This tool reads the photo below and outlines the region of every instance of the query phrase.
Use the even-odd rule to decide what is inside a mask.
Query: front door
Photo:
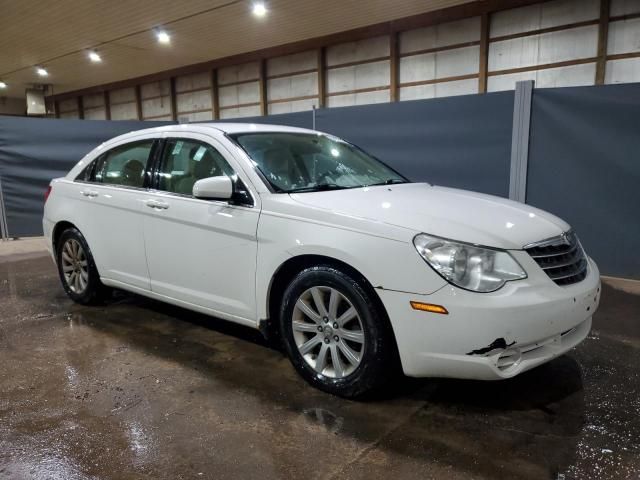
[[[232,156],[219,142],[208,136],[186,133],[179,138],[166,138],[157,169],[155,190],[149,192],[144,202],[144,234],[152,291],[191,304],[207,308],[225,318],[242,322],[255,321],[255,277],[259,208],[251,203],[251,196],[247,195],[247,204],[232,204],[228,201],[195,199],[192,195],[193,184],[199,179],[226,174],[238,185],[244,185],[234,169]]]

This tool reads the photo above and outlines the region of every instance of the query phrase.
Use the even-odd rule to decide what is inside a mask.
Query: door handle
[[[165,202],[154,200],[145,200],[145,205],[151,208],[163,210],[165,210],[169,208],[169,204]]]
[[[89,190],[83,190],[80,192],[83,196],[87,197],[91,197],[91,198],[99,196],[97,191]]]

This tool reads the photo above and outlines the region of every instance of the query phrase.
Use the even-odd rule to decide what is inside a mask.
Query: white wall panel
[[[524,7],[497,12],[491,15],[491,37],[496,37],[579,22],[593,20],[599,18],[599,0],[554,0],[556,1],[545,2]]]
[[[79,116],[77,111],[72,111],[70,112],[60,113],[59,118],[64,119],[79,119]]]
[[[538,35],[527,36],[504,41],[492,42],[489,49],[489,70],[491,71],[530,66],[593,57],[597,54],[597,45],[598,27],[594,25]]]
[[[204,72],[185,76],[176,77],[175,82],[175,86],[176,92],[181,92],[190,90],[201,89],[205,89],[210,88],[211,84],[211,72]]]
[[[318,78],[317,73],[312,73],[287,77],[283,77],[267,80],[267,92],[268,100],[275,100],[291,98],[303,96],[317,95],[318,91]]]
[[[595,76],[595,62],[586,64],[524,72],[504,75],[492,76],[488,77],[488,84],[487,88],[489,92],[505,90],[514,90],[516,81],[535,80],[535,87],[540,88],[578,86],[593,85]]]
[[[640,0],[611,0],[610,11],[610,15],[613,16],[627,15],[629,14],[640,13]]]
[[[165,80],[161,81],[145,84],[141,85],[141,98],[144,99],[151,97],[161,96],[168,96],[170,93],[170,84],[169,80]]]
[[[635,18],[627,20],[611,22],[609,26],[607,48],[607,54],[617,54],[635,52],[640,51],[640,18]]]
[[[217,73],[218,77],[218,84],[221,85],[232,83],[258,79],[259,77],[259,71],[260,67],[258,62],[251,62],[249,63],[220,68]]]
[[[99,108],[92,108],[84,110],[84,119],[89,120],[106,120],[106,110],[103,106]]]
[[[158,117],[151,119],[158,120],[162,120],[167,118],[171,119],[170,82],[169,80],[165,80],[141,85],[141,103],[143,120],[152,117]]]
[[[306,100],[301,100],[286,102],[280,102],[268,105],[269,115],[275,114],[290,113],[302,111],[312,110],[314,105],[317,106],[318,104],[318,99],[304,99]]]
[[[473,46],[464,48],[433,53],[408,56],[400,58],[400,82],[404,83],[478,73],[479,67],[479,46]]]
[[[401,54],[416,51],[443,47],[458,44],[480,40],[480,17],[474,17],[468,19],[412,30],[400,33],[400,39],[399,50]]]
[[[112,104],[110,106],[111,120],[137,120],[137,108],[135,103],[128,102],[130,103]]]
[[[211,98],[211,94],[209,90],[203,90],[201,91],[197,91],[185,93],[176,93],[176,107],[178,112],[187,112],[195,110],[210,109],[212,108]]]
[[[618,83],[640,82],[640,58],[630,58],[628,59],[624,59],[608,61],[606,65],[605,83],[609,84]]]
[[[242,104],[260,102],[260,95],[259,82],[256,82],[220,87],[218,91],[219,101],[220,107],[233,106]]]
[[[58,106],[60,112],[75,111],[77,110],[78,106],[78,102],[76,98],[71,98],[65,100],[59,101]]]
[[[326,64],[329,66],[365,60],[382,57],[390,55],[390,43],[388,35],[374,38],[340,44],[328,47],[326,51]]]
[[[390,64],[388,60],[378,62],[368,63],[348,67],[344,67],[333,69],[327,71],[327,91],[330,93],[346,91],[383,86],[388,86],[390,81]]]
[[[135,102],[135,90],[132,86],[128,88],[118,89],[109,92],[110,103]]]
[[[402,101],[461,95],[470,94],[476,94],[478,91],[478,79],[461,80],[424,85],[401,87],[399,91],[400,100]]]
[[[247,107],[243,107],[224,109],[220,111],[221,119],[234,118],[238,118],[252,116],[260,116],[260,106],[249,106]]]
[[[83,98],[83,107],[86,108],[102,106],[104,105],[104,97],[103,93],[98,93],[96,94],[85,95],[81,98]]]
[[[390,93],[388,89],[384,90],[369,92],[331,96],[327,98],[327,103],[328,107],[335,107],[370,104],[389,102],[390,100]]]
[[[183,122],[196,122],[212,120],[213,116],[211,111],[203,111],[205,112],[184,113],[178,114],[178,121]]]
[[[167,115],[159,117],[156,118],[146,119],[148,121],[171,121],[172,119],[170,115]]]
[[[267,61],[267,76],[273,76],[313,69],[317,69],[317,52],[313,50],[296,54],[272,58]]]
[[[162,97],[142,100],[142,110],[143,118],[162,116],[166,115],[171,116],[171,110],[170,99],[167,95]]]

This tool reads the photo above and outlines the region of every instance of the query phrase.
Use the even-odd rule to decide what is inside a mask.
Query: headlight
[[[526,273],[518,263],[508,252],[474,246],[469,244],[461,243],[424,234],[418,234],[414,239],[415,248],[428,264],[447,281],[461,288],[478,292],[492,292],[502,287],[507,281],[526,278]]]

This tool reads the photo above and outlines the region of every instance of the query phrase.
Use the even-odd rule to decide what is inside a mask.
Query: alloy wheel
[[[317,286],[304,291],[297,300],[292,314],[292,327],[294,340],[299,352],[306,362],[310,366],[318,373],[331,378],[344,378],[351,374],[361,363],[366,345],[363,324],[355,307],[344,295],[334,288],[326,286]]]
[[[87,289],[89,274],[88,260],[85,252],[81,244],[75,239],[71,238],[64,243],[62,250],[61,261],[64,278],[70,290],[74,293],[81,294]]]

